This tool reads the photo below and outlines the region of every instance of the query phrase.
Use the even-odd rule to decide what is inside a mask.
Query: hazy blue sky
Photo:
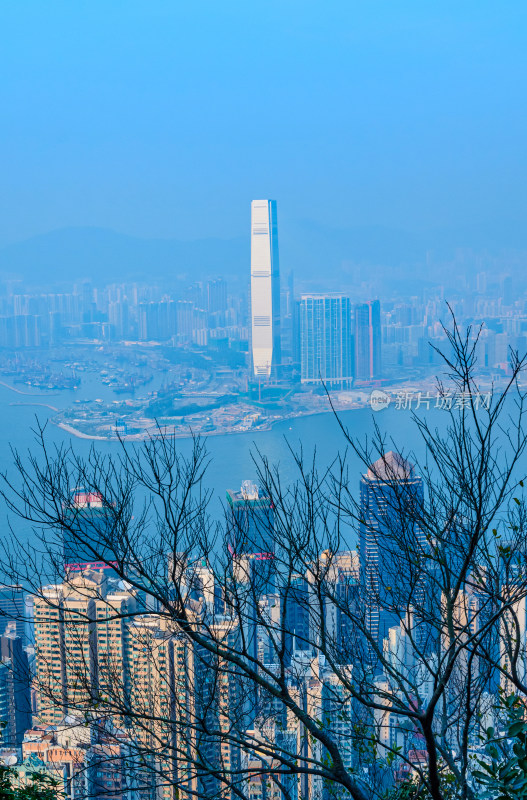
[[[526,56],[527,2],[354,0],[305,2],[293,0],[203,0],[4,0],[0,5],[0,136],[2,155],[0,214],[0,244],[65,226],[101,226],[136,235],[190,238],[219,235],[229,237],[246,233],[251,197],[276,197],[281,221],[306,219],[336,227],[377,224],[412,230],[524,218],[526,214],[527,83]]]

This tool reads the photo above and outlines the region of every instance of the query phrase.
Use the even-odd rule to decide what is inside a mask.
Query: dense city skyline
[[[512,800],[527,796],[527,217],[526,3],[328,0],[223,1],[123,0],[0,3],[0,147],[3,157],[0,227],[0,793],[15,800]]]
[[[204,435],[268,429],[280,420],[329,410],[325,389],[333,391],[333,409],[359,408],[372,404],[371,391],[382,389],[385,402],[411,406],[413,396],[431,399],[436,385],[436,372],[448,342],[444,326],[453,312],[459,324],[470,326],[482,392],[505,384],[513,366],[513,353],[527,348],[527,296],[524,283],[509,271],[484,269],[484,262],[471,263],[480,270],[462,276],[455,290],[431,282],[395,287],[357,269],[352,271],[337,293],[324,271],[317,277],[318,292],[305,290],[313,281],[302,279],[299,287],[294,271],[280,274],[278,203],[273,200],[253,200],[247,238],[251,243],[241,280],[215,270],[197,276],[175,275],[166,284],[155,279],[119,283],[97,280],[76,280],[36,289],[15,278],[0,282],[0,371],[17,382],[47,390],[82,391],[84,370],[97,372],[101,383],[123,397],[106,403],[99,397],[78,398],[52,420],[75,436],[114,439],[123,436],[141,439],[151,434],[156,425],[184,437],[191,430]]]

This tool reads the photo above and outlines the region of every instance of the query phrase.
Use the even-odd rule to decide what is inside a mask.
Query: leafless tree
[[[162,433],[138,445],[123,441],[117,452],[105,456],[94,447],[84,459],[68,446],[49,446],[44,428],[36,429],[37,448],[26,457],[13,451],[13,468],[3,474],[3,493],[10,511],[30,524],[34,535],[26,541],[13,533],[3,544],[5,577],[23,583],[34,596],[38,668],[35,678],[42,717],[49,720],[68,714],[89,725],[99,744],[122,746],[115,758],[128,762],[139,797],[155,790],[180,798],[380,798],[393,782],[408,774],[416,776],[415,797],[479,797],[470,764],[482,729],[493,716],[498,689],[511,686],[525,695],[525,627],[520,617],[526,599],[525,518],[519,483],[526,441],[523,426],[525,397],[520,386],[525,360],[511,353],[511,374],[505,387],[483,399],[477,381],[475,356],[477,332],[462,333],[455,324],[449,334],[447,373],[438,387],[443,410],[413,417],[422,442],[422,458],[385,439],[377,427],[371,440],[358,441],[341,421],[344,451],[322,470],[314,456],[291,450],[297,477],[285,486],[280,470],[255,449],[254,464],[261,503],[249,494],[215,521],[202,480],[209,460],[204,442],[196,438],[190,458],[180,455],[177,439]],[[360,499],[355,493],[358,475],[350,474],[347,455],[351,450],[365,468]],[[82,562],[103,565],[109,569],[65,570],[65,548]],[[449,773],[457,794],[445,794],[443,777]]]

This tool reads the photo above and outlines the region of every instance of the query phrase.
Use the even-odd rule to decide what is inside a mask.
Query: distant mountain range
[[[246,281],[249,274],[249,236],[231,239],[202,239],[193,241],[139,238],[100,228],[65,228],[41,235],[0,248],[0,274],[5,278],[21,278],[33,285],[49,286],[88,278],[99,284],[111,281],[158,280],[169,284],[181,280],[194,281],[217,275]],[[323,285],[338,284],[347,273],[353,282],[369,279],[373,273],[385,281],[405,282],[409,279],[436,283],[444,279],[432,265],[452,258],[457,249],[470,248],[478,252],[501,256],[507,269],[514,272],[527,250],[527,230],[512,220],[505,224],[433,231],[418,234],[378,227],[332,229],[306,221],[281,226],[279,236],[282,274],[294,270],[297,280]],[[468,256],[466,272],[482,269],[482,261]]]
[[[51,284],[91,278],[96,283],[127,280],[161,279],[175,280],[186,277],[189,281],[212,275],[227,275],[240,273],[248,258],[248,243],[242,239],[225,240],[207,239],[187,242],[169,239],[142,239],[99,228],[69,228],[57,230],[0,248],[0,272],[5,276],[20,277],[34,284]]]

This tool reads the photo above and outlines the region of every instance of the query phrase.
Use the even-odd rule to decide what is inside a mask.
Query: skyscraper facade
[[[380,302],[376,300],[355,306],[354,332],[355,352],[355,377],[360,380],[370,380],[380,377],[381,371],[381,337]]]
[[[425,546],[423,535],[414,521],[415,517],[411,510],[423,503],[423,479],[415,473],[413,466],[398,453],[389,451],[371,465],[366,474],[361,477],[360,488],[361,521],[359,527],[359,553],[361,577],[369,598],[368,616],[370,634],[382,651],[383,640],[388,634],[389,628],[398,624],[407,604],[404,593],[411,582],[405,570],[410,562],[406,550]]]
[[[300,306],[300,339],[301,361],[301,383],[320,383],[321,380],[330,385],[345,386],[352,381],[352,363],[351,310],[349,297],[342,295],[311,294],[302,296]]]
[[[125,687],[129,668],[129,630],[137,610],[136,596],[134,592],[123,589],[118,581],[109,578],[106,572],[86,569],[73,574],[64,583],[42,587],[41,596],[34,599],[35,646],[37,698],[37,717],[41,723],[49,725],[60,721],[68,709],[82,709],[88,706],[95,690],[103,694],[117,692]]]
[[[283,611],[285,621],[284,638],[285,636],[284,648],[286,664],[290,664],[292,655],[295,650],[308,651],[310,639],[309,600],[309,583],[303,574],[292,577],[290,589],[286,601],[282,597]]]
[[[26,615],[25,596],[23,587],[16,585],[4,585],[0,587],[0,635],[3,636],[8,628],[14,628],[17,636],[21,638],[25,645],[27,642],[26,623],[25,619]]]
[[[210,313],[225,313],[227,309],[227,282],[222,278],[216,278],[218,279],[208,280],[206,288],[206,299],[207,311]]]
[[[110,507],[104,503],[100,494],[95,492],[87,492],[83,490],[74,490],[71,502],[64,513],[63,541],[64,565],[66,572],[79,571],[88,568],[108,570],[112,569],[109,563],[99,559],[103,558],[109,561],[114,557],[110,546],[116,521]]]
[[[30,667],[27,655],[23,648],[23,641],[13,633],[0,636],[0,708],[1,720],[6,724],[0,734],[2,746],[11,746],[20,747],[26,730],[31,727]]]
[[[259,487],[251,481],[247,480],[242,482],[240,491],[228,490],[226,495],[229,508],[227,521],[229,546],[233,555],[237,557],[245,556],[252,559],[265,560],[272,559],[274,552],[274,533],[273,511],[270,498],[264,495]]]
[[[280,317],[280,286],[276,200],[253,200],[251,206],[251,330],[253,374],[256,379],[266,379],[277,374],[281,361]]]
[[[258,640],[258,618],[257,607],[261,596],[274,591],[275,577],[274,554],[275,550],[274,531],[274,513],[271,501],[254,482],[248,480],[243,482],[240,491],[227,490],[227,528],[228,546],[232,556],[233,576],[235,581],[246,586],[246,603],[247,613],[245,634],[249,651],[254,658],[257,654]]]

